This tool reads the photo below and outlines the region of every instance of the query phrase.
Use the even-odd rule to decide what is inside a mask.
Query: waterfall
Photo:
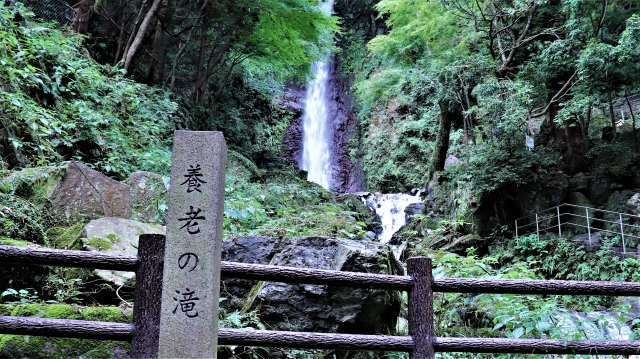
[[[313,79],[308,85],[306,92],[306,99],[303,117],[303,146],[300,168],[308,172],[308,180],[319,184],[326,189],[330,189],[331,175],[330,159],[331,154],[329,142],[331,138],[328,110],[328,91],[331,69],[330,58],[328,54],[324,61],[316,62],[312,65]],[[331,13],[333,6],[333,0],[320,3],[321,10],[327,14]]]
[[[394,234],[402,227],[406,224],[406,215],[404,211],[407,206],[421,201],[421,192],[418,191],[415,195],[411,195],[402,193],[396,194],[369,195],[362,198],[365,204],[374,210],[379,217],[383,228],[382,232],[378,236],[380,242],[385,243],[389,242]]]

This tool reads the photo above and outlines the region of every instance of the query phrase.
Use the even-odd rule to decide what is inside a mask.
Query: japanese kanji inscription
[[[217,328],[220,268],[221,235],[224,199],[224,179],[226,164],[226,146],[221,132],[175,131],[169,197],[169,208],[164,266],[160,325],[159,358],[216,358],[217,346]]]

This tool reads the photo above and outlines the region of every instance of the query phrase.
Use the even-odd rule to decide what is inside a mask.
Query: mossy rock
[[[73,250],[81,250],[83,246],[81,240],[82,234],[85,224],[79,223],[68,228],[60,227],[54,227],[50,228],[46,231],[51,247],[56,248],[63,248]]]
[[[41,212],[31,203],[17,196],[6,194],[0,194],[0,236],[7,238],[26,241],[39,244],[46,244],[47,238],[44,229],[44,224]]]
[[[15,359],[29,358],[34,359],[65,359],[72,358],[95,359],[129,359],[130,344],[126,342],[64,338],[10,335],[0,335],[0,358]],[[117,307],[96,307],[82,308],[66,305],[24,304],[26,305],[0,305],[0,315],[25,316],[37,316],[43,318],[67,319],[101,321],[127,323],[131,322],[131,315],[125,315]]]

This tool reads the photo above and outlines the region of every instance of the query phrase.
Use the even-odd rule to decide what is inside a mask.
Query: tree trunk
[[[82,34],[86,33],[88,29],[88,21],[90,13],[90,0],[82,0],[77,6],[76,12],[76,16],[73,22],[72,27],[75,32]]]
[[[608,96],[609,110],[611,118],[611,126],[613,127],[614,133],[617,133],[617,130],[615,116],[612,97],[612,92],[610,91],[608,91]]]
[[[200,38],[200,44],[198,64],[196,78],[196,86],[190,98],[196,103],[200,104],[204,96],[204,92],[201,85],[202,81],[202,78],[206,76],[204,66],[207,49],[208,48],[207,43],[208,17],[206,13],[203,18],[202,23]]]
[[[431,180],[431,178],[435,172],[443,170],[446,159],[449,146],[450,128],[451,130],[452,119],[454,115],[450,110],[443,108],[446,106],[440,105],[441,111],[439,124],[440,124],[438,132],[436,146],[432,154],[431,163],[430,163],[428,172],[429,176],[428,180]]]
[[[122,13],[122,17],[120,25],[120,33],[119,35],[117,44],[118,44],[116,53],[114,58],[114,62],[113,65],[116,65],[119,61],[121,57],[122,51],[123,46],[124,36],[126,33],[125,29],[126,23],[127,14],[129,5],[129,1],[126,1],[125,4],[124,9]]]
[[[637,126],[636,118],[633,111],[633,108],[627,96],[625,96],[625,99],[629,109],[631,117],[632,117],[632,124],[634,137],[634,141],[636,150],[636,154],[640,153],[639,152],[637,139],[636,130],[636,124]]]
[[[136,34],[134,39],[125,55],[124,62],[124,68],[128,69],[132,59],[136,53],[149,25],[154,17],[159,7],[161,0],[154,0],[152,5],[145,17]]]
[[[143,0],[141,4],[132,28],[131,33],[128,38],[126,45],[123,51],[124,56],[123,54],[122,60],[124,60],[124,58],[128,52],[130,47],[132,43],[137,30],[143,13],[147,3],[147,0]]]
[[[158,62],[159,51],[158,51],[161,46],[162,42],[162,27],[166,10],[168,4],[168,0],[163,0],[161,9],[158,17],[154,39],[153,48],[151,55],[147,77],[147,84],[152,86],[154,83],[156,75],[156,70]]]

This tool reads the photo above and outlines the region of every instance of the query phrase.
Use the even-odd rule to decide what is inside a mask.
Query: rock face
[[[305,91],[303,87],[295,86],[297,87],[290,87],[286,89],[281,103],[281,107],[286,110],[291,111],[294,115],[294,119],[290,122],[285,131],[281,145],[281,153],[287,160],[292,167],[299,168],[299,163],[302,153],[302,137],[303,139],[302,119],[305,103]]]
[[[86,221],[103,217],[109,217],[130,218],[132,202],[130,187],[125,184],[114,180],[90,168],[79,162],[71,161],[65,163],[66,167],[64,174],[60,179],[46,194],[49,203],[54,225],[67,226]]]
[[[269,327],[275,330],[282,330],[374,334],[389,334],[394,330],[400,308],[400,299],[397,292],[360,288],[333,287],[318,285],[298,285],[270,282],[259,282],[243,280],[223,280],[221,287],[221,295],[230,299],[222,304],[237,309],[258,308],[261,320]],[[226,261],[348,271],[389,274],[392,270],[387,263],[395,263],[387,247],[376,243],[324,237],[303,237],[283,238],[261,237],[240,237],[223,244],[222,258]]]
[[[140,234],[165,234],[164,228],[159,225],[146,224],[127,219],[108,217],[89,222],[83,230],[83,242],[85,247],[89,250],[112,254],[125,255],[129,255],[133,256],[137,255],[138,239]],[[127,272],[103,270],[95,270],[95,274],[107,282],[112,283],[119,286],[134,276],[134,272]]]

